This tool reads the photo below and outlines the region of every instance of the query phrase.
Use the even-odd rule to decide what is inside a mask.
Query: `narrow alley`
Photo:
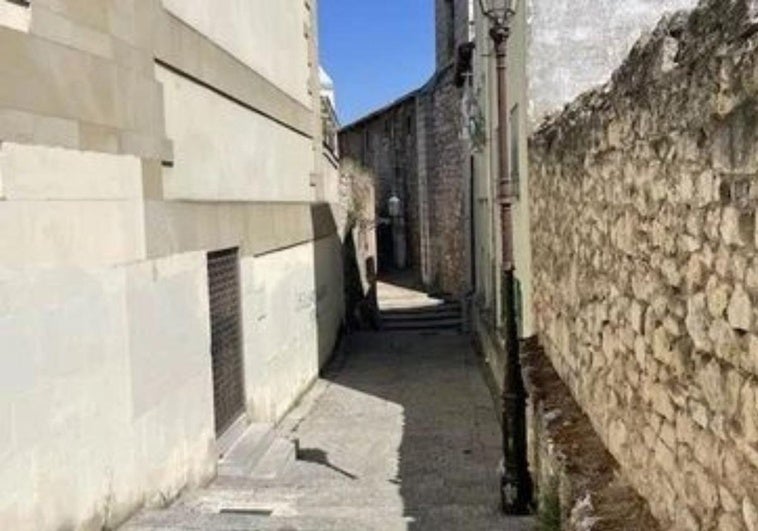
[[[418,330],[361,332],[346,337],[344,345],[319,381],[277,428],[277,438],[295,441],[290,457],[280,457],[277,471],[260,461],[246,477],[224,475],[223,464],[218,479],[207,488],[184,496],[169,509],[142,513],[126,526],[126,530],[180,529],[395,530],[516,530],[533,528],[529,519],[504,519],[499,510],[499,483],[500,435],[495,406],[468,336],[447,328],[449,308],[434,299],[401,287],[379,284],[380,304],[391,312],[406,312],[411,322],[421,323]],[[431,313],[442,308],[441,327],[423,325],[423,312]]]

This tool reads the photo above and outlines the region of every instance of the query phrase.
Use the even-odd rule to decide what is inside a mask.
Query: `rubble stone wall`
[[[536,131],[530,142],[530,187],[534,276],[534,308],[539,336],[551,361],[636,489],[645,497],[665,529],[758,529],[758,232],[755,225],[758,190],[758,3],[753,0],[703,0],[691,14],[681,13],[665,18],[651,35],[643,37],[608,85],[582,96]]]

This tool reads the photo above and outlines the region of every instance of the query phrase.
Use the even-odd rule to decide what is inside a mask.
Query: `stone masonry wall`
[[[465,222],[466,203],[465,198],[465,146],[461,136],[461,108],[462,90],[454,85],[452,68],[441,71],[431,90],[426,95],[430,111],[430,120],[428,162],[428,192],[430,215],[430,234],[432,285],[439,291],[452,295],[458,295],[466,291],[467,272]]]
[[[653,34],[642,38],[607,86],[582,96],[534,133],[529,147],[534,277],[534,307],[539,335],[549,357],[632,484],[647,500],[665,529],[758,529],[758,234],[755,216],[758,199],[758,4],[755,0],[705,0],[690,14],[680,13],[663,20]]]

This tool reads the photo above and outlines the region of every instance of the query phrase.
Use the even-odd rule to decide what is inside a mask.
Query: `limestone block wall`
[[[454,296],[464,293],[468,284],[467,239],[465,220],[468,209],[465,191],[467,175],[468,154],[462,136],[462,113],[461,108],[462,90],[453,83],[453,68],[448,68],[439,73],[431,90],[423,96],[428,99],[429,119],[427,160],[428,184],[430,258],[432,275],[432,284],[436,289]]]
[[[374,183],[376,216],[388,218],[388,203],[393,194],[400,198],[405,210],[408,268],[421,272],[421,245],[419,207],[420,196],[418,186],[418,146],[416,104],[416,92],[340,131],[340,151],[344,159],[353,161],[370,170]],[[392,251],[379,253],[379,268],[392,269]],[[381,233],[379,245],[383,251],[391,248],[390,236]]]
[[[755,2],[703,0],[692,13],[666,17],[653,34],[643,37],[608,85],[582,96],[540,128],[530,141],[530,178],[534,280],[534,309],[539,336],[552,362],[637,490],[646,498],[665,529],[756,529],[758,522],[758,280],[756,213],[758,193],[758,71]]]

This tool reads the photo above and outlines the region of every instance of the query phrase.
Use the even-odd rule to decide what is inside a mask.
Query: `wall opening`
[[[214,411],[216,434],[220,435],[228,428],[243,414],[245,404],[242,350],[241,308],[238,248],[233,248],[209,253],[207,259],[211,330],[211,350],[214,400]]]

